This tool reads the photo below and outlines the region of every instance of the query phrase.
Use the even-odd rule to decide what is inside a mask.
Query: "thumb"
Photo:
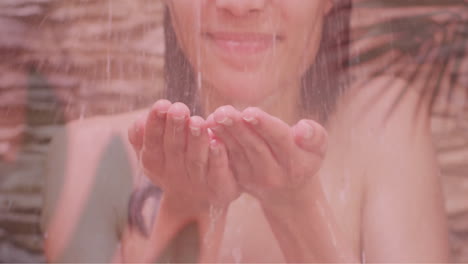
[[[328,135],[325,129],[321,125],[314,121],[310,120],[303,119],[298,122],[293,128],[294,140],[296,144],[303,150],[317,154],[320,156],[324,156],[327,148],[328,139]]]

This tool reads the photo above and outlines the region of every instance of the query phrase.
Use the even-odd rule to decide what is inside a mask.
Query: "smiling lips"
[[[223,51],[229,53],[233,55],[251,55],[260,53],[265,51],[271,48],[279,39],[276,35],[259,33],[231,33],[218,32],[214,33],[209,33],[205,35],[218,46],[217,47]]]

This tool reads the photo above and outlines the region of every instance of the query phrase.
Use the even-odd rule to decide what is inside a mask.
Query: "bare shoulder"
[[[346,95],[342,99],[340,103],[339,113],[342,121],[344,120],[354,128],[380,130],[379,132],[389,131],[397,125],[401,130],[418,128],[423,129],[428,128],[430,118],[428,110],[429,103],[427,99],[422,98],[420,91],[410,85],[403,79],[391,76],[382,76],[369,81],[355,84]]]
[[[370,262],[447,262],[447,229],[438,167],[430,129],[429,100],[421,97],[421,93],[414,87],[408,86],[404,80],[391,77],[381,77],[363,85],[354,87],[343,100],[337,115],[343,129],[349,132],[356,145],[352,152],[360,152],[351,159],[359,160],[361,165],[365,167],[363,179],[364,200],[363,209],[363,247]],[[423,218],[425,225],[420,225]]]
[[[408,86],[405,80],[392,77],[380,77],[364,84],[357,84],[342,98],[339,104],[335,120],[337,130],[341,137],[347,137],[353,143],[347,154],[361,169],[359,171],[362,177],[363,189],[369,196],[381,188],[385,188],[391,182],[398,185],[405,183],[410,187],[412,183],[416,184],[419,181],[431,182],[433,190],[437,189],[438,168],[432,141],[428,100],[422,99],[420,93],[414,87]]]
[[[399,78],[383,76],[368,82],[355,85],[341,100],[338,106],[336,122],[338,127],[345,131],[351,132],[356,147],[361,149],[369,155],[366,159],[376,157],[374,153],[379,152],[388,154],[395,151],[401,151],[415,146],[422,147],[427,146],[430,148],[432,144],[431,139],[429,104],[428,100],[421,97],[421,93],[413,87],[407,85],[406,81]]]

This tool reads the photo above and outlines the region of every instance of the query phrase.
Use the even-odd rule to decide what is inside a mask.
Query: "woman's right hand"
[[[231,201],[235,200],[240,194],[238,186],[229,167],[227,154],[225,146],[219,141],[210,137],[204,119],[197,116],[190,117],[190,111],[187,106],[181,103],[172,103],[166,100],[159,100],[152,107],[147,115],[137,120],[129,130],[129,139],[139,159],[145,175],[156,185],[164,191],[164,198],[182,210],[193,210],[206,209],[213,205],[219,207],[227,207]]]

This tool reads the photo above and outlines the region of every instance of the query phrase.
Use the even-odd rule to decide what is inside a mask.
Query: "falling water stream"
[[[381,7],[336,12],[323,27],[329,41],[321,44],[316,56],[310,56],[310,50],[305,48],[298,54],[301,44],[294,43],[285,48],[286,41],[294,38],[295,31],[301,32],[297,42],[310,44],[314,41],[306,32],[307,23],[298,19],[301,10],[282,2],[281,8],[270,6],[274,1],[244,1],[245,6],[237,6],[235,1],[199,0],[205,4],[196,5],[194,0],[178,11],[177,17],[185,27],[178,34],[185,42],[177,47],[186,58],[170,69],[165,69],[167,51],[176,47],[165,47],[164,16],[167,8],[162,1],[138,0],[39,0],[0,0],[0,55],[4,58],[0,64],[0,192],[0,262],[41,262],[45,260],[43,255],[44,241],[52,236],[39,227],[44,204],[48,201],[43,194],[45,175],[50,172],[46,166],[51,138],[67,124],[79,120],[85,125],[90,120],[98,121],[107,128],[125,118],[134,119],[164,94],[165,89],[175,88],[166,82],[170,73],[183,72],[173,83],[183,91],[174,101],[193,99],[192,113],[199,109],[206,112],[196,113],[206,118],[214,109],[206,109],[222,102],[232,104],[240,110],[260,102],[277,111],[275,115],[285,119],[288,99],[295,97],[283,92],[296,86],[301,89],[297,104],[300,114],[292,124],[303,118],[313,119],[326,126],[338,107],[334,101],[352,85],[370,80],[377,68],[392,78],[413,76],[412,69],[423,69],[423,80],[416,78],[415,83],[436,83],[436,78],[430,79],[432,69],[423,65],[408,67],[429,57],[440,66],[448,52],[438,54],[435,47],[449,45],[451,35],[435,32],[433,41],[426,45],[432,52],[418,51],[415,56],[419,61],[410,59],[412,50],[410,37],[397,26],[388,26],[372,31],[370,25],[379,25],[383,19],[398,17],[393,9],[383,13]],[[279,248],[259,205],[252,195],[242,194],[229,212],[222,251],[223,257],[237,263],[249,260],[249,247],[256,241],[267,260],[272,260]],[[347,134],[338,141],[330,143],[335,164],[325,163],[323,173],[326,201],[336,207],[327,212],[325,204],[316,203],[322,217],[333,215],[339,222],[338,226],[350,237],[356,237],[354,218],[346,216],[359,190],[354,174],[356,165],[349,163],[346,154],[353,151],[356,132],[353,127],[346,127]],[[448,200],[448,210],[455,224],[465,221],[466,203],[460,201],[466,192],[467,180],[460,181],[466,171],[444,169],[443,173],[454,177],[444,179]],[[215,32],[271,33],[271,39],[263,41],[271,44],[271,51],[257,56],[263,44],[255,43],[243,50],[239,41],[221,39],[226,53],[239,52],[236,56],[222,54],[207,39]],[[90,195],[84,199],[83,211],[91,210],[100,183],[122,196],[131,196],[129,188],[144,189],[149,180],[136,177],[114,185],[112,176],[91,180]],[[109,149],[100,151],[116,160],[114,165],[132,176],[132,154],[125,151],[126,137],[109,140]],[[440,135],[451,134],[451,138],[439,136],[443,151],[467,145],[466,128],[449,121],[452,130],[442,129]],[[222,218],[222,211],[210,207],[208,233],[202,242],[208,249],[215,248],[211,238]],[[343,15],[346,11],[353,16],[351,25],[357,29],[352,44],[337,31],[343,31]],[[442,156],[443,168],[466,168],[462,153],[457,158]],[[465,227],[458,227],[453,236],[461,252],[468,252]],[[330,222],[326,227],[332,245],[338,249],[341,239]],[[123,236],[124,210],[116,207],[114,214],[121,218],[115,226],[119,237]],[[449,63],[447,75],[456,76],[455,64],[466,70],[468,64],[466,59]],[[154,222],[137,213],[131,220],[150,228]],[[139,236],[131,246],[118,242],[117,251],[142,247]],[[57,150],[65,160],[76,153],[65,144]],[[463,109],[467,93],[456,91],[455,95],[458,109]],[[406,10],[402,7],[401,13],[434,13],[433,9]],[[372,34],[380,37],[375,43],[389,43],[373,51]],[[251,10],[245,14],[242,8],[257,2],[266,2],[266,6],[250,6]],[[134,199],[143,208],[148,197],[142,194]],[[348,58],[355,67],[336,70]],[[215,2],[231,3],[217,9],[209,6]],[[301,76],[295,84],[284,76]],[[361,249],[360,256],[362,263],[366,263],[366,252]],[[402,45],[401,35],[408,37],[407,46]],[[467,254],[460,254],[459,260],[467,261]],[[202,100],[207,95],[214,97],[213,101]],[[87,140],[92,141],[99,138],[97,133]],[[292,60],[299,56],[301,67]],[[65,138],[75,135],[68,129]],[[442,86],[452,82],[442,78]],[[281,101],[275,101],[276,94],[281,94]],[[183,0],[168,0],[180,5]],[[288,28],[290,21],[296,22],[293,28]],[[84,151],[86,158],[94,150]],[[466,124],[465,115],[457,114]],[[80,185],[66,190],[79,190]],[[316,18],[308,14],[308,22]],[[308,68],[308,59],[315,67]],[[463,55],[459,44],[457,54]],[[110,119],[95,119],[103,115]],[[454,10],[444,7],[448,14]],[[461,10],[460,20],[466,16]],[[179,87],[180,83],[192,88]],[[453,44],[461,40],[454,37]],[[188,50],[193,46],[195,54]],[[96,233],[96,239],[104,235]],[[464,79],[459,78],[460,87]],[[344,48],[349,54],[343,55]],[[65,184],[63,180],[55,184]]]

